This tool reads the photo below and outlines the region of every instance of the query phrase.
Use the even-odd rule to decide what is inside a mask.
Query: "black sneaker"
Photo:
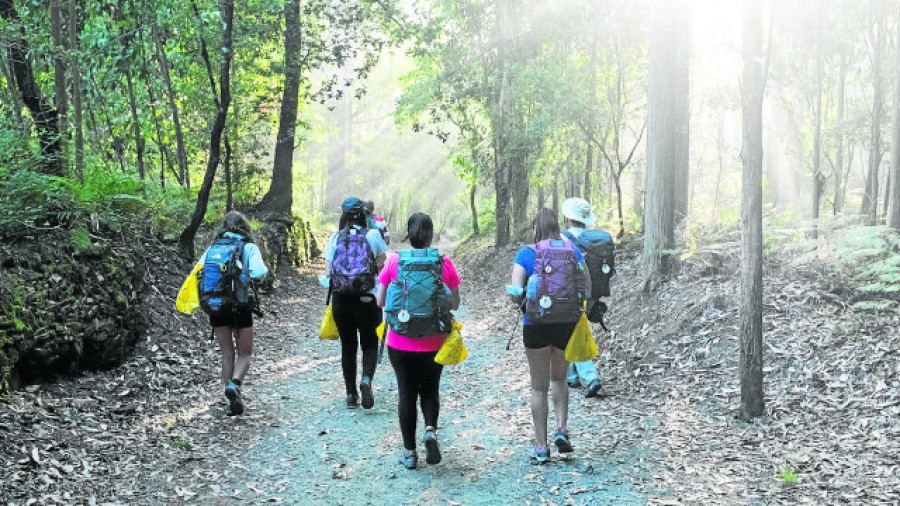
[[[433,428],[426,428],[424,440],[426,451],[426,462],[431,465],[440,463],[442,459],[437,439]]]
[[[364,376],[361,381],[359,386],[362,397],[362,407],[365,409],[371,409],[374,405],[374,400],[371,383],[371,378]]]
[[[348,394],[346,397],[346,405],[347,409],[357,409],[359,406],[359,396],[356,394]]]
[[[586,398],[596,397],[599,393],[601,389],[601,383],[599,379],[593,379],[589,384],[586,389],[585,396]]]
[[[417,467],[417,455],[415,450],[408,450],[404,448],[399,458],[399,462],[407,469],[412,470]]]
[[[227,416],[240,415],[244,412],[244,407],[241,396],[240,388],[233,383],[229,383],[225,390],[224,394],[228,400],[228,409],[226,409]]]
[[[571,388],[580,388],[581,386],[580,380],[576,379],[575,381],[567,381],[568,386]]]

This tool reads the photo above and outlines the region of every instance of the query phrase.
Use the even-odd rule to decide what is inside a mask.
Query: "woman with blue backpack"
[[[427,464],[438,464],[442,459],[436,435],[440,406],[439,389],[443,366],[434,359],[451,330],[453,320],[450,311],[458,308],[460,279],[451,260],[430,247],[433,236],[433,222],[427,214],[415,213],[408,219],[407,232],[412,249],[403,250],[390,256],[379,275],[378,303],[384,307],[387,320],[386,341],[390,360],[396,375],[399,396],[398,415],[403,442],[403,449],[399,458],[400,463],[408,469],[415,469],[419,463],[416,449],[417,401],[420,401],[425,428],[424,444]]]
[[[545,464],[550,458],[547,429],[549,409],[547,399],[548,387],[552,398],[557,426],[553,441],[560,454],[574,451],[567,428],[568,408],[567,362],[565,358],[565,348],[584,310],[584,305],[589,289],[589,278],[582,254],[571,242],[562,238],[556,213],[544,207],[538,213],[533,223],[534,244],[522,247],[517,253],[513,267],[511,283],[507,290],[515,303],[524,310],[523,325],[523,340],[529,367],[531,383],[531,406],[535,435],[529,457],[533,464]]]
[[[367,228],[368,212],[362,200],[351,196],[343,202],[338,232],[332,235],[325,248],[326,275],[333,316],[341,342],[341,362],[346,394],[345,402],[348,409],[359,408],[361,392],[363,409],[371,409],[374,405],[372,382],[376,368],[378,342],[377,329],[382,320],[382,312],[375,299],[377,274],[385,258],[387,247],[378,230]],[[362,348],[362,376],[357,391],[357,352]]]
[[[226,399],[225,414],[229,416],[240,415],[245,411],[241,392],[242,382],[249,369],[252,356],[253,340],[253,311],[255,307],[256,297],[250,285],[251,281],[261,281],[268,273],[245,216],[237,211],[230,211],[225,217],[213,243],[199,259],[198,286],[200,305],[209,316],[210,324],[218,341],[222,355],[221,377]]]

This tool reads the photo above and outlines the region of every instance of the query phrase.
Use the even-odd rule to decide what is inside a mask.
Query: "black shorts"
[[[229,327],[236,329],[251,328],[253,324],[252,314],[250,310],[245,311],[227,312],[209,314],[210,325],[213,327]]]
[[[524,346],[529,349],[537,349],[549,346],[553,346],[564,351],[574,331],[577,322],[571,323],[531,324],[523,325],[523,338]]]

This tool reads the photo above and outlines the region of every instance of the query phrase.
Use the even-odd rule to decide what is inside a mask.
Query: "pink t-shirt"
[[[446,338],[447,334],[411,338],[395,333],[390,327],[387,332],[386,341],[387,346],[398,350],[420,352],[438,351]],[[382,270],[379,275],[378,280],[381,285],[387,286],[393,281],[397,279],[399,254],[394,253],[388,257]],[[452,290],[460,286],[460,280],[454,265],[448,257],[443,257],[442,281]]]

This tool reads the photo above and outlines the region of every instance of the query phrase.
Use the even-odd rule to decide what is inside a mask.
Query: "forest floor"
[[[396,383],[386,356],[374,378],[375,409],[345,409],[337,343],[317,340],[325,293],[316,283],[316,264],[280,280],[256,325],[255,359],[244,389],[247,411],[242,417],[225,417],[218,375],[219,355],[203,315],[176,315],[172,302],[188,266],[151,261],[151,331],[128,362],[114,369],[27,387],[0,405],[0,504],[235,504],[239,503],[350,504],[900,504],[900,343],[897,314],[879,315],[852,311],[814,267],[783,254],[767,265],[765,296],[765,358],[767,415],[749,423],[738,420],[738,254],[734,247],[703,253],[682,263],[679,274],[648,296],[638,290],[635,253],[626,247],[621,252],[607,319],[612,333],[594,330],[602,354],[596,359],[604,385],[600,398],[587,399],[581,390],[570,390],[570,424],[575,453],[544,466],[529,465],[526,455],[532,435],[528,375],[517,318],[503,294],[515,248],[470,247],[460,260],[463,335],[470,354],[465,363],[444,369],[439,437],[445,460],[410,472],[397,463],[401,442],[396,413]]]

